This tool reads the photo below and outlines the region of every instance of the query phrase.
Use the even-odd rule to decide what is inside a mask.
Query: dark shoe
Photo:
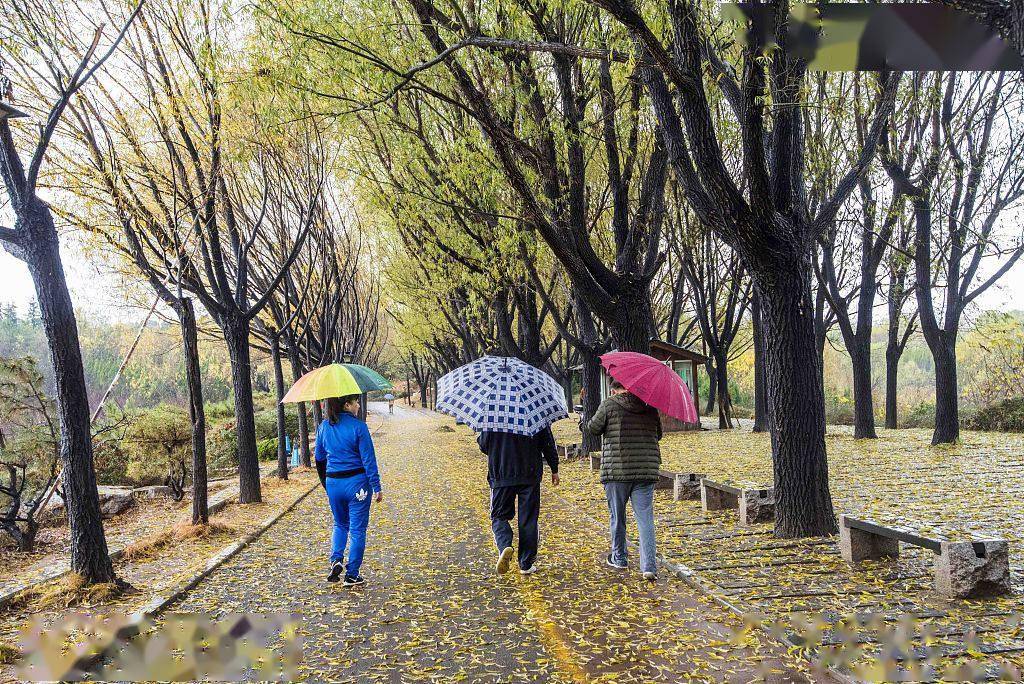
[[[354,576],[346,575],[343,582],[343,586],[355,586],[364,584],[365,580],[360,576]]]
[[[341,562],[333,562],[330,573],[327,578],[327,582],[337,582],[343,573],[344,567]]]
[[[613,560],[611,552],[606,557],[606,564],[611,568],[619,570],[623,570],[627,569],[627,565],[617,563]]]

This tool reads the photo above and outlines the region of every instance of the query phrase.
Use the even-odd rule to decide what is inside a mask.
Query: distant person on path
[[[394,411],[394,406],[395,398],[393,394],[387,393],[384,398],[388,403],[389,414],[393,415]]]
[[[611,387],[612,394],[604,400],[586,426],[587,431],[602,438],[602,451],[600,471],[601,481],[604,486],[610,514],[611,551],[606,558],[606,564],[615,569],[628,568],[625,523],[627,500],[631,503],[638,527],[640,546],[640,569],[645,579],[656,580],[656,548],[653,509],[653,496],[655,484],[658,480],[661,461],[659,445],[662,430],[658,411],[627,391],[618,381],[613,381]]]
[[[518,562],[520,573],[526,575],[535,573],[539,538],[538,525],[541,486],[544,460],[550,465],[552,485],[559,485],[558,460],[554,437],[549,426],[533,437],[508,432],[484,431],[478,435],[480,450],[488,456],[488,482],[491,488],[491,511],[492,529],[499,554],[496,573],[504,574],[511,568],[513,532],[509,522],[514,516],[518,516]]]
[[[326,418],[317,429],[315,455],[318,473],[327,493],[334,520],[330,573],[327,580],[336,583],[344,573],[344,585],[349,586],[363,584],[364,580],[359,573],[363,558],[372,497],[379,503],[384,499],[372,439],[366,423],[358,418],[360,407],[360,395],[326,399]],[[349,553],[347,569],[343,564],[347,545]]]

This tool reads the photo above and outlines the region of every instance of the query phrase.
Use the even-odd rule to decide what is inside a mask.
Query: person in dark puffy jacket
[[[539,540],[538,523],[540,504],[540,492],[544,461],[550,466],[552,485],[559,485],[558,458],[554,437],[549,426],[533,437],[500,431],[482,431],[478,437],[479,448],[488,456],[488,482],[491,488],[491,509],[492,529],[499,554],[495,570],[501,575],[509,570],[513,552],[512,546],[513,534],[509,522],[515,515],[518,519],[519,542],[518,547],[518,563],[520,571],[524,576],[536,572],[535,562]]]
[[[628,568],[625,526],[626,502],[630,502],[637,521],[640,545],[640,567],[645,579],[656,580],[656,548],[653,509],[653,492],[658,479],[661,462],[659,443],[662,433],[659,412],[629,392],[618,381],[612,381],[612,395],[604,400],[585,427],[591,434],[603,437],[600,476],[605,489],[610,515],[611,552],[606,557],[606,564],[615,569]]]

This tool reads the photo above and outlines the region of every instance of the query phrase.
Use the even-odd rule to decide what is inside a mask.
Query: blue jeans
[[[612,560],[619,565],[627,565],[626,528],[626,503],[630,501],[637,523],[639,538],[641,572],[656,572],[656,546],[654,525],[653,500],[655,482],[609,482],[604,484],[610,515],[610,532]]]
[[[346,544],[349,548],[349,558],[346,570],[347,576],[358,576],[365,549],[366,536],[373,493],[365,475],[361,474],[346,478],[327,478],[325,486],[334,520],[332,544],[331,563],[344,561]]]

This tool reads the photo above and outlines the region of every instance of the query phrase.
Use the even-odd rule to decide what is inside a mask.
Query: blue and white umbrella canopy
[[[562,387],[550,375],[516,358],[508,357],[486,356],[451,371],[438,380],[437,410],[454,417],[477,431],[500,431],[533,436],[554,422],[569,416]]]

